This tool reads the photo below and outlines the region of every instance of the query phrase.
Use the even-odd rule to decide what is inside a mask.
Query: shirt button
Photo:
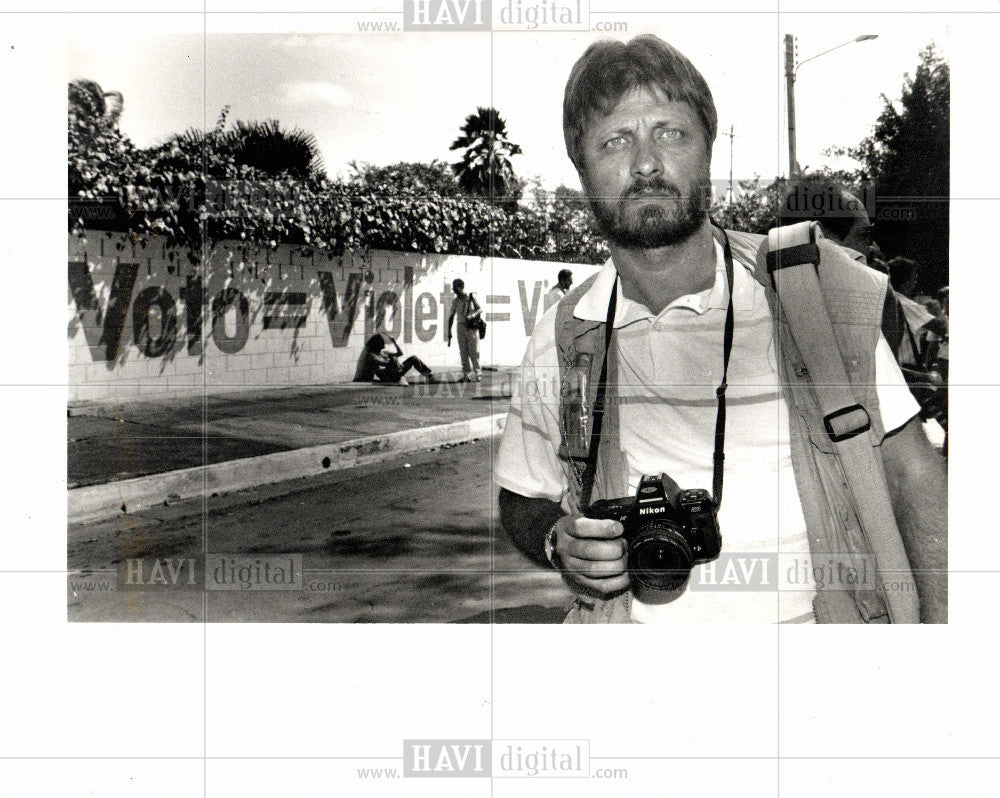
[[[654,323],[653,328],[656,331],[661,331],[662,327],[661,323],[657,322],[658,323]]]

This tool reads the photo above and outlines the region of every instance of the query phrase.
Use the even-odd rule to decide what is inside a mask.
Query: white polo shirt
[[[632,620],[644,622],[790,622],[811,620],[815,591],[804,519],[792,471],[787,407],[780,390],[770,310],[764,290],[747,267],[734,260],[734,338],[728,374],[724,487],[719,517],[724,552],[718,561],[695,567],[687,590],[671,603],[655,605],[632,601]],[[717,403],[715,393],[722,377],[723,333],[728,297],[722,248],[716,241],[716,280],[710,289],[678,298],[655,316],[642,304],[623,298],[619,284],[615,322],[618,352],[620,443],[627,462],[629,494],[633,496],[642,475],[666,473],[682,488],[712,489],[712,460]],[[569,489],[557,455],[559,443],[559,376],[553,308],[542,317],[527,348],[519,380],[513,387],[512,402],[494,470],[497,485],[522,495],[562,501]],[[876,348],[877,391],[884,428],[891,431],[905,424],[919,410],[883,337]],[[609,260],[573,312],[578,318],[604,322],[616,273]]]

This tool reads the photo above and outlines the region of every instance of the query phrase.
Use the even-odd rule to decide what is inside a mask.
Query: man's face
[[[863,218],[859,217],[854,222],[851,229],[842,241],[842,245],[865,254],[873,242],[874,225],[870,221],[866,214]]]
[[[669,100],[657,89],[638,88],[624,96],[608,116],[592,120],[583,138],[581,180],[602,231],[611,242],[624,247],[646,249],[680,243],[695,233],[704,223],[710,203],[710,150],[698,115],[686,102]]]

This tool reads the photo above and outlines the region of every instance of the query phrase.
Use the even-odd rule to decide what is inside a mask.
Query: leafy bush
[[[343,182],[326,178],[305,133],[281,131],[277,123],[245,124],[226,129],[226,108],[211,131],[190,130],[152,148],[139,149],[117,129],[116,115],[105,113],[98,84],[79,82],[71,84],[68,126],[70,232],[80,233],[86,228],[122,231],[141,238],[156,236],[168,246],[186,249],[193,261],[218,240],[237,239],[275,248],[280,241],[337,254],[353,250],[382,249],[596,263],[607,255],[584,228],[585,211],[555,204],[550,208],[534,204],[503,206],[453,190],[440,164],[398,164],[392,167],[355,167],[356,174]],[[274,150],[287,144],[280,158]]]

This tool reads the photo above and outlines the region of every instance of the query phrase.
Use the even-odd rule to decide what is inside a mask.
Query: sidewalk
[[[409,386],[357,383],[267,389],[152,402],[128,401],[117,406],[106,404],[70,405],[68,423],[68,487],[72,489],[322,445],[333,444],[485,417],[507,411],[509,397],[503,394],[510,370],[484,371],[482,383],[460,383],[452,376],[437,384],[414,383]]]

